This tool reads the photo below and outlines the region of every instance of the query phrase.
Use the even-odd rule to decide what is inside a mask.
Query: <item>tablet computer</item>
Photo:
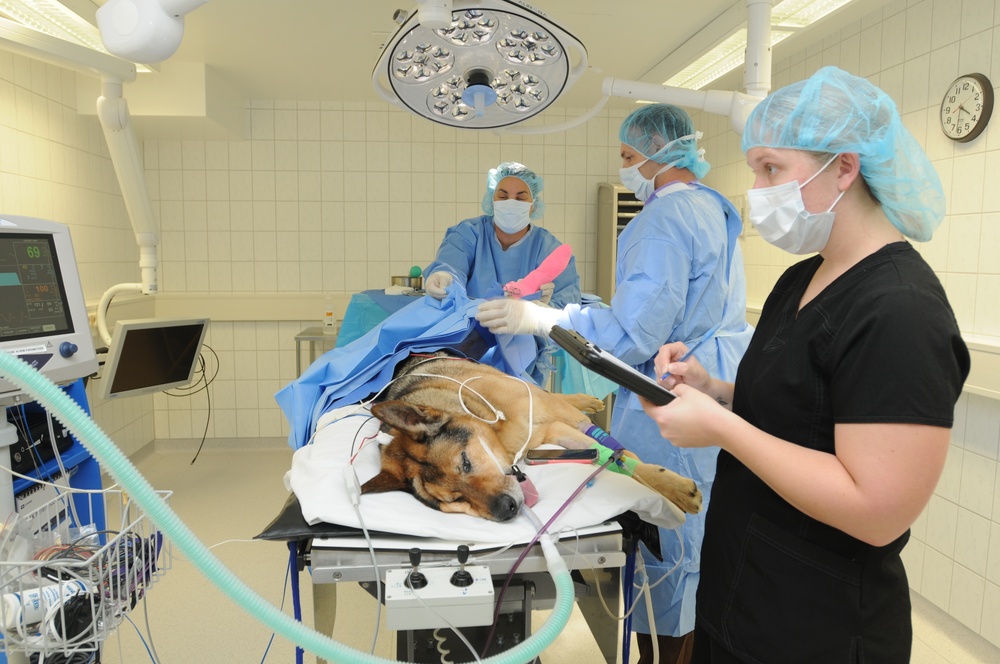
[[[576,332],[554,325],[550,333],[550,338],[585,367],[647,399],[657,405],[665,405],[674,399],[676,395],[648,377],[597,346]]]

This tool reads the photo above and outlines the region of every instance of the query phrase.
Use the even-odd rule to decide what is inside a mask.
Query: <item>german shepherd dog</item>
[[[603,401],[587,394],[556,394],[507,375],[497,369],[440,351],[428,356],[413,355],[400,363],[395,378],[371,409],[384,429],[395,436],[382,450],[380,473],[362,485],[362,494],[401,490],[409,492],[421,502],[443,512],[464,513],[500,522],[515,518],[523,502],[523,494],[515,476],[510,471],[515,454],[527,443],[526,450],[547,442],[569,448],[588,448],[596,442],[582,431],[591,423],[587,415],[604,409]],[[683,512],[698,513],[702,496],[693,481],[660,466],[639,462],[633,477],[677,505]]]

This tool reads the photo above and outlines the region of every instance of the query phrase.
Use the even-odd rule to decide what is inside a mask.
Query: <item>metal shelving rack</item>
[[[598,183],[597,269],[597,293],[605,303],[609,304],[616,288],[615,272],[618,236],[626,226],[642,209],[643,203],[637,200],[631,191],[619,184],[605,183]]]
[[[9,662],[27,662],[35,654],[47,662],[52,655],[62,655],[64,661],[98,652],[103,642],[145,597],[150,588],[172,565],[171,546],[144,511],[121,490],[90,490],[68,489],[53,499],[8,521],[0,534],[0,650]],[[102,513],[106,524],[102,529],[83,516]],[[171,492],[158,492],[166,500]]]

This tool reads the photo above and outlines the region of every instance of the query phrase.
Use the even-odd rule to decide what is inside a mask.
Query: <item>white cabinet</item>
[[[643,207],[643,203],[637,200],[631,191],[619,184],[609,183],[598,183],[597,262],[596,292],[606,304],[610,303],[616,287],[615,277],[618,235]]]

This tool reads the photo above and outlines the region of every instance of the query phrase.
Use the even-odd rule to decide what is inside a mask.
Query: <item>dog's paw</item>
[[[673,496],[668,498],[683,511],[690,514],[696,514],[700,512],[702,505],[702,495],[696,484],[693,480],[687,479],[688,488],[675,491]]]
[[[588,394],[579,393],[579,394],[562,395],[576,408],[586,414],[593,414],[604,410],[605,406],[604,401]]]
[[[636,470],[636,474],[642,482],[674,504],[685,513],[695,514],[700,511],[702,504],[702,495],[695,482],[691,479],[680,475],[661,466],[653,464],[641,464]]]

